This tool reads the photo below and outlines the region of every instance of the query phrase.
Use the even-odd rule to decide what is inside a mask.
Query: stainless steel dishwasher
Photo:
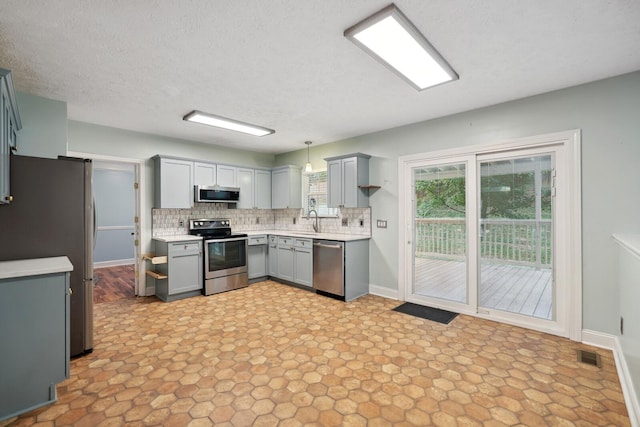
[[[344,297],[345,293],[344,284],[344,243],[338,241],[314,240],[313,261],[313,288],[318,291],[325,292]]]

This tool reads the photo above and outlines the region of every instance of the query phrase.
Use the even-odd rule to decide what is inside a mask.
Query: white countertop
[[[73,271],[73,266],[66,256],[55,257],[28,259],[9,261],[0,261],[0,279],[5,279],[41,275],[47,274],[68,272]]]
[[[249,236],[262,235],[273,235],[305,238],[326,240],[345,241],[367,240],[371,238],[369,235],[355,235],[335,233],[314,233],[300,232],[285,230],[263,230],[259,231],[240,231],[237,233],[244,233]],[[154,237],[153,240],[155,240],[170,243],[186,241],[193,241],[202,240],[202,237],[190,235],[176,235],[174,236],[168,236]]]
[[[372,237],[368,235],[357,235],[334,233],[328,233],[298,232],[290,230],[263,230],[259,231],[251,231],[243,232],[250,236],[261,235],[273,235],[294,237],[298,237],[323,240],[346,241],[368,240]]]
[[[195,241],[202,240],[202,236],[186,235],[176,235],[174,236],[169,236],[153,237],[153,241],[154,240],[170,243],[186,241]]]
[[[613,234],[613,237],[616,242],[636,256],[640,257],[640,234]]]

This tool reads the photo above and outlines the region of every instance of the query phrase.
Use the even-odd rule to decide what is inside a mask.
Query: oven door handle
[[[215,243],[224,242],[243,241],[247,241],[248,239],[248,237],[241,237],[237,238],[227,238],[213,239],[209,239],[205,240],[205,244],[211,242],[217,242]]]

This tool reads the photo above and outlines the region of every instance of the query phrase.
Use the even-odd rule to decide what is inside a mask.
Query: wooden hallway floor
[[[97,268],[94,269],[94,303],[96,304],[134,298],[135,292],[134,265],[124,265],[120,266]]]

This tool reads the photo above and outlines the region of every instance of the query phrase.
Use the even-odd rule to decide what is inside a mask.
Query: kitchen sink
[[[318,234],[319,233],[311,232],[299,232],[295,231],[290,234],[295,235],[313,236],[317,236]]]

